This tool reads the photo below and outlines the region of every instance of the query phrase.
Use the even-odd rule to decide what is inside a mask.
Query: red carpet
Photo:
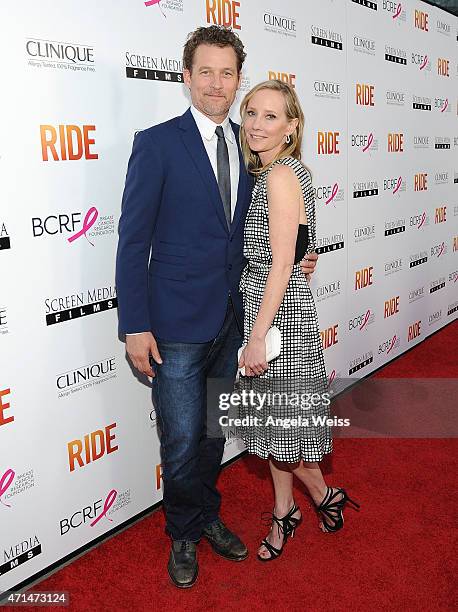
[[[278,561],[262,564],[256,560],[255,551],[267,529],[260,524],[260,511],[272,509],[272,495],[267,464],[253,457],[246,457],[223,470],[220,482],[223,499],[222,517],[228,525],[236,530],[249,547],[250,557],[242,563],[232,563],[214,555],[206,541],[199,545],[200,574],[196,586],[182,592],[170,584],[166,571],[169,543],[163,532],[164,520],[161,509],[35,586],[35,590],[68,590],[71,598],[70,610],[80,611],[131,610],[239,610],[335,612],[345,610],[366,611],[382,608],[388,610],[454,610],[457,563],[453,544],[457,536],[456,504],[457,443],[455,439],[336,439],[334,454],[323,466],[329,485],[345,486],[351,496],[362,504],[359,513],[347,506],[344,529],[337,534],[323,534],[307,499],[297,489],[295,496],[303,511],[304,521]],[[455,322],[388,366],[377,375],[458,377],[456,353],[458,326]]]

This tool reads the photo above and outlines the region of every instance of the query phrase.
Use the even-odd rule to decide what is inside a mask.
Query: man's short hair
[[[225,47],[229,46],[233,48],[237,58],[237,69],[239,74],[241,72],[243,63],[246,57],[243,44],[239,37],[231,29],[221,26],[214,25],[207,27],[199,27],[188,35],[187,40],[184,46],[183,59],[183,68],[192,71],[192,67],[195,51],[199,45],[212,45],[220,47]]]

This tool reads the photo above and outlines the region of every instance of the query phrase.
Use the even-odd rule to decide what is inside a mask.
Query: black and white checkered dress
[[[323,419],[329,418],[329,405],[319,397],[327,391],[327,378],[315,304],[308,282],[298,263],[293,265],[292,273],[283,300],[272,323],[280,329],[282,336],[282,348],[280,356],[269,363],[269,368],[262,376],[241,376],[236,385],[236,390],[250,392],[268,394],[263,403],[252,400],[239,409],[239,416],[251,417],[239,430],[249,452],[266,459],[270,456],[278,460],[293,463],[302,459],[306,461],[320,461],[324,454],[332,452],[332,439],[328,422],[323,425]],[[244,255],[249,260],[242,273],[240,284],[244,305],[244,345],[248,342],[262,300],[265,283],[272,263],[272,255],[269,238],[267,187],[267,176],[275,164],[281,163],[292,168],[301,185],[308,223],[308,252],[315,251],[316,231],[314,197],[310,174],[300,161],[290,156],[276,162],[258,177],[253,191],[251,204],[247,214],[244,233]]]

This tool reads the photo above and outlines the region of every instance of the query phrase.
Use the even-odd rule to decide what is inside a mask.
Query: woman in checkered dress
[[[314,198],[310,173],[299,160],[304,120],[297,96],[291,86],[279,81],[268,81],[255,86],[242,101],[241,143],[248,169],[257,177],[245,223],[244,254],[248,262],[242,274],[240,284],[244,305],[244,349],[238,364],[246,369],[236,384],[237,392],[251,392],[250,401],[242,404],[239,416],[245,417],[240,432],[249,452],[269,461],[275,492],[275,508],[269,519],[272,529],[258,551],[258,559],[266,561],[278,558],[289,536],[293,534],[301,519],[301,513],[293,498],[292,483],[294,474],[305,484],[321,516],[321,527],[324,532],[336,531],[343,526],[342,507],[350,499],[344,489],[327,487],[318,464],[324,455],[332,452],[331,430],[326,420],[329,416],[329,398],[325,365],[315,305],[308,281],[300,266],[300,261],[305,254],[314,251],[316,240]],[[272,325],[279,327],[282,338],[281,354],[270,362],[266,362],[265,335]]]

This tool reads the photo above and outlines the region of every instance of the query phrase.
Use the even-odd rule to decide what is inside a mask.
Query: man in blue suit
[[[192,106],[182,116],[142,131],[135,138],[127,172],[119,230],[116,277],[120,331],[126,334],[126,350],[133,364],[140,372],[152,377],[153,399],[160,424],[166,530],[173,540],[167,570],[176,587],[189,587],[195,582],[198,572],[196,545],[203,535],[219,555],[238,562],[248,557],[247,547],[224,524],[219,517],[220,497],[216,484],[224,448],[224,438],[207,435],[206,378],[234,379],[237,368],[237,352],[243,340],[243,309],[238,286],[245,261],[243,254],[243,231],[253,183],[245,168],[238,141],[239,127],[227,117],[238,88],[245,54],[243,44],[235,33],[222,26],[200,27],[189,36],[184,48],[183,75],[191,94]],[[304,272],[313,272],[316,257],[309,256],[310,261],[303,266]]]

